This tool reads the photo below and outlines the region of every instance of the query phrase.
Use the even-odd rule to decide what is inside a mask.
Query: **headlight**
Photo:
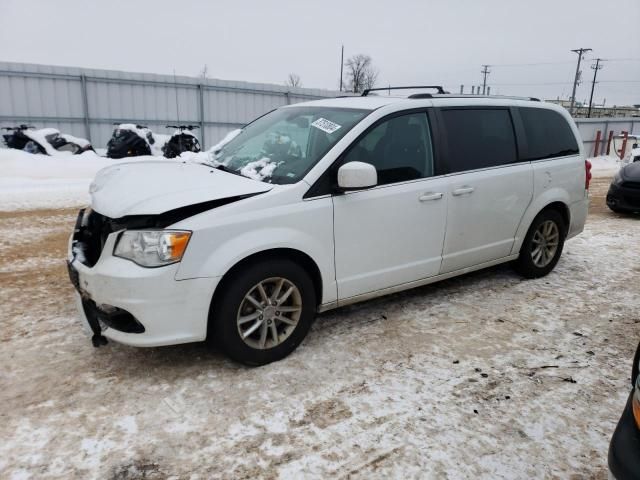
[[[130,260],[143,267],[157,267],[179,262],[182,258],[191,235],[189,231],[164,230],[146,231],[138,231],[132,230],[122,232],[118,240],[114,250],[114,256],[120,257]]]

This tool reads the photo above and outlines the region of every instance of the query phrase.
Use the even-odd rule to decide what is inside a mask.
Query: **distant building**
[[[640,117],[640,105],[626,106],[619,106],[615,105],[611,106],[598,105],[594,104],[591,110],[591,118],[608,117]],[[574,106],[574,112],[573,116],[577,118],[583,118],[587,117],[588,109],[588,105],[581,102],[576,102]],[[560,105],[569,110],[571,103],[570,99],[555,99],[545,100],[548,102]]]

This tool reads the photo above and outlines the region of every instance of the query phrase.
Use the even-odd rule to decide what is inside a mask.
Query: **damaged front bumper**
[[[112,254],[119,232],[111,232],[103,237],[99,254],[93,266],[85,257],[81,241],[87,227],[83,222],[85,215],[81,211],[68,247],[68,266],[70,279],[76,290],[76,302],[79,314],[87,330],[91,332],[94,346],[104,345],[107,339],[134,346],[156,346],[201,341],[206,338],[210,303],[219,278],[199,278],[184,280],[175,280],[179,263],[156,268],[144,268],[128,260],[116,257]]]

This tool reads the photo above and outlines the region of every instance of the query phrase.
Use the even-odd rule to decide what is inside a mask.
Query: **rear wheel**
[[[522,245],[519,257],[515,263],[515,270],[526,278],[537,278],[547,275],[556,265],[561,255],[566,235],[566,225],[561,215],[556,210],[543,210],[533,221]]]
[[[234,360],[250,365],[261,365],[279,360],[290,354],[301,342],[308,332],[316,311],[316,299],[314,286],[312,280],[302,267],[292,261],[283,259],[274,259],[259,262],[241,269],[226,280],[212,307],[210,319],[211,339]]]

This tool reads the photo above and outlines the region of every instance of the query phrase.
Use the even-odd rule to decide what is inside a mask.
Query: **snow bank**
[[[600,156],[587,159],[592,163],[592,177],[611,177],[615,175],[618,171],[624,164],[617,156]]]
[[[115,160],[101,157],[92,152],[86,152],[80,155],[60,155],[52,156],[31,154],[18,150],[0,148],[0,211],[23,210],[45,208],[61,208],[85,205],[89,202],[88,187],[98,170],[115,163],[121,163],[132,159]],[[137,160],[152,157],[136,157]]]

